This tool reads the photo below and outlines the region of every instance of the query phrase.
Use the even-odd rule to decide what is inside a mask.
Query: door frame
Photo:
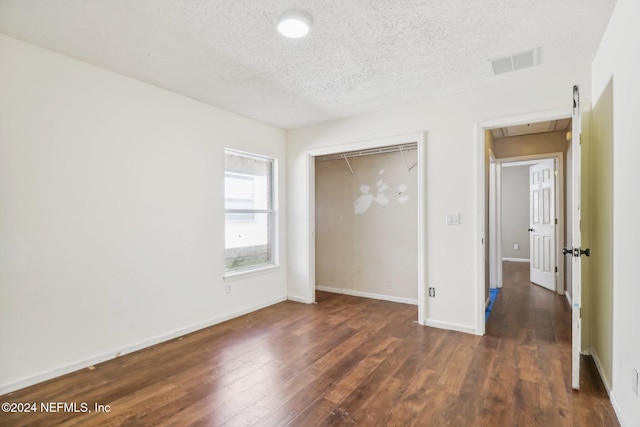
[[[500,183],[500,167],[492,150],[489,151],[489,230],[497,230],[497,233],[490,233],[489,242],[489,282],[490,288],[502,288],[502,271],[498,267],[498,260],[501,255],[501,243],[499,239],[500,235],[499,225],[501,220]]]
[[[417,230],[418,242],[417,253],[418,279],[416,284],[418,291],[418,322],[421,326],[426,324],[426,258],[425,254],[426,246],[426,184],[424,179],[426,170],[425,148],[426,132],[415,133],[334,145],[307,150],[306,155],[307,200],[305,216],[306,228],[307,263],[308,279],[306,286],[305,302],[310,304],[315,302],[315,290],[316,284],[315,261],[315,157],[321,156],[404,144],[417,141],[417,189],[418,219]]]
[[[557,279],[555,284],[556,292],[560,295],[564,295],[566,291],[565,276],[565,268],[564,257],[560,255],[564,246],[565,232],[566,225],[565,220],[565,205],[566,201],[564,187],[565,180],[564,153],[560,152],[547,153],[500,159],[497,160],[498,167],[501,171],[503,167],[524,166],[537,164],[540,160],[555,160],[557,171],[557,175],[555,181],[555,203],[556,213],[558,221],[555,238],[555,251],[556,267],[558,268]],[[502,234],[502,223],[500,218],[494,230],[489,230],[490,235],[495,234],[500,238]],[[499,269],[502,258],[502,248],[499,244],[496,251],[498,251],[495,268]],[[500,172],[498,188],[501,188],[502,182],[502,175]],[[495,207],[499,212],[501,204],[499,204]],[[501,274],[499,286],[502,287]],[[497,197],[502,203],[501,197]]]
[[[476,180],[477,184],[476,193],[477,202],[476,207],[476,227],[478,231],[476,238],[476,290],[475,313],[476,335],[485,335],[485,243],[489,238],[489,231],[486,227],[486,212],[488,201],[485,196],[487,192],[485,156],[486,148],[485,131],[496,128],[536,122],[572,118],[572,107],[563,108],[534,112],[513,116],[488,120],[476,123],[476,159],[477,171]],[[558,243],[562,239],[557,239]],[[564,271],[564,262],[562,266]]]

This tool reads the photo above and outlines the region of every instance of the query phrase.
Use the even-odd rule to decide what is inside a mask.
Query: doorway
[[[497,254],[491,268],[501,272],[502,262],[520,262],[529,264],[529,281],[562,295],[565,289],[564,263],[559,251],[565,239],[565,231],[566,215],[564,151],[497,160],[499,173],[499,177],[496,187],[496,202],[490,206],[490,211],[497,211],[496,216],[500,219],[492,223],[496,228],[489,228],[490,238],[499,241],[496,250]],[[502,273],[498,282],[491,287],[502,288]],[[558,140],[557,148],[562,148],[563,142]],[[542,141],[546,136],[540,133],[539,137]],[[548,134],[547,138],[551,140],[554,136]]]
[[[316,248],[316,290],[417,305],[417,178],[417,145],[413,143],[367,150],[315,157]]]
[[[571,143],[566,140],[566,130],[571,118],[571,108],[536,113],[484,122],[478,125],[478,139],[480,143],[478,149],[479,172],[478,181],[478,206],[480,230],[478,252],[478,284],[476,292],[477,335],[485,335],[485,302],[489,295],[488,276],[493,278],[490,282],[492,286],[500,287],[502,283],[501,270],[502,255],[500,227],[493,226],[501,223],[500,212],[497,208],[500,204],[500,184],[502,164],[511,162],[536,161],[545,158],[556,158],[559,178],[564,178],[565,162],[570,161],[571,151]],[[559,213],[555,251],[556,266],[558,267],[556,292],[564,295],[565,260],[558,257],[565,239],[565,215]],[[521,135],[503,135],[504,139],[508,136],[520,137],[522,146],[495,143],[496,132],[509,132],[513,131]],[[561,140],[562,148],[558,149],[558,143],[534,144],[532,135],[554,132],[556,140]],[[563,207],[565,198],[568,193],[564,183],[558,186],[556,198],[558,206]],[[496,158],[495,185],[490,184],[491,168],[490,153]],[[490,196],[492,191],[496,192],[494,197]],[[487,274],[487,268],[494,274]]]
[[[417,163],[413,169],[417,179],[417,234],[418,238],[416,255],[417,259],[417,291],[418,323],[424,326],[426,317],[425,289],[426,284],[425,273],[426,262],[425,251],[426,245],[425,226],[426,222],[425,211],[424,177],[425,155],[425,133],[419,133],[371,140],[341,144],[318,148],[307,151],[307,189],[309,197],[307,201],[307,236],[309,280],[307,284],[306,303],[315,303],[316,277],[316,187],[315,179],[316,175],[316,157],[338,155],[345,153],[379,149],[387,147],[402,146],[415,143]]]

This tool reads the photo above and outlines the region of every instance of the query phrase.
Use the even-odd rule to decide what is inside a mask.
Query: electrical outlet
[[[513,249],[515,250],[519,250],[519,244],[514,244]]]
[[[229,294],[231,293],[232,288],[230,283],[227,283],[226,286],[226,293]]]
[[[429,287],[429,297],[435,297],[435,288],[433,287]]]
[[[632,389],[635,395],[638,396],[638,392],[639,374],[637,370],[636,369],[632,369]]]

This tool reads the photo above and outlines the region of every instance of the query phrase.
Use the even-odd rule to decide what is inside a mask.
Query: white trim
[[[497,262],[501,259],[502,253],[502,230],[501,226],[502,222],[502,215],[501,211],[502,201],[502,165],[496,161],[496,180],[495,184],[496,195],[495,199],[496,207],[495,205],[496,213],[496,228],[495,232],[496,236],[496,248],[495,261]],[[496,267],[497,271],[497,280],[496,287],[499,289],[503,288],[503,268],[501,260]]]
[[[485,266],[485,243],[489,236],[485,227],[486,215],[486,202],[485,197],[486,193],[485,176],[485,159],[486,153],[485,126],[478,122],[476,125],[476,155],[477,160],[476,167],[477,171],[476,186],[477,221],[476,228],[477,232],[476,239],[476,285],[474,309],[475,313],[475,327],[471,332],[481,336],[485,334],[485,314],[486,310],[483,305],[485,298],[486,285]],[[497,259],[502,255],[498,252]]]
[[[603,374],[603,370],[599,359],[592,346],[590,349],[590,355],[592,356],[600,377],[607,392],[608,396],[618,420],[619,424],[623,427],[628,426],[623,420],[622,413],[619,408],[618,404],[614,396],[613,391],[611,386],[607,380],[605,375]]]
[[[499,216],[497,177],[499,168],[493,151],[489,149],[489,188],[489,234],[489,284],[491,288],[497,288],[501,287],[498,275],[498,270],[501,270],[497,256],[499,252],[498,247],[497,233]]]
[[[592,346],[589,351],[591,356],[592,356],[596,366],[601,379],[603,383],[608,394],[610,395],[611,387],[610,383],[606,377],[603,372],[603,367],[602,369],[601,363],[595,350]]]
[[[613,390],[610,392],[608,392],[609,398],[619,423],[621,427],[627,427],[631,425],[625,421],[624,416],[623,418],[623,413],[620,409],[619,405],[615,397],[614,391]]]
[[[84,360],[64,366],[11,383],[0,386],[0,395],[12,392],[54,378],[98,364],[128,354],[207,328],[231,319],[250,313],[275,304],[285,301],[287,298],[283,296],[264,303],[239,310],[184,328],[165,334],[160,335],[150,339]]]
[[[414,133],[412,134],[406,134],[374,139],[321,147],[308,150],[307,153],[313,157],[363,150],[396,145],[403,145],[408,143],[406,142],[417,142],[419,147],[420,140],[424,140],[424,133]]]
[[[307,273],[306,300],[305,302],[311,304],[315,302],[315,212],[315,161],[314,156],[311,152],[307,152],[306,171],[307,187],[306,196],[306,205],[308,210],[305,215],[306,219],[305,248],[307,248],[307,257],[304,268]]]
[[[249,277],[256,276],[269,273],[274,272],[278,270],[280,266],[278,265],[267,265],[263,266],[251,268],[244,270],[231,270],[224,275],[223,278],[225,282],[230,282],[244,279]]]
[[[476,329],[472,326],[440,321],[427,319],[425,322],[425,326],[433,327],[441,329],[450,330],[461,332],[469,334],[474,334]]]
[[[425,161],[425,132],[415,133],[328,146],[312,149],[306,152],[307,159],[306,166],[306,179],[307,183],[305,220],[306,224],[305,247],[307,255],[305,269],[307,274],[306,281],[306,301],[310,303],[315,301],[315,171],[315,163],[314,158],[318,156],[404,144],[411,142],[417,142],[417,157],[418,161],[417,170],[418,216],[417,226],[418,244],[417,252],[418,272],[417,288],[418,294],[417,302],[418,308],[418,323],[424,325],[426,314],[425,288],[426,284],[426,259],[424,255],[426,246],[426,235],[425,228],[426,220]]]
[[[322,286],[316,286],[316,290],[323,291],[333,293],[374,299],[387,301],[407,304],[414,305],[418,305],[418,300],[416,299],[400,297],[382,294],[379,294],[354,290],[337,288]]]
[[[267,264],[252,266],[235,270],[226,270],[223,276],[223,281],[228,282],[238,280],[258,274],[266,273],[270,270],[279,267],[280,236],[279,219],[279,176],[279,160],[273,157],[241,151],[228,148],[224,148],[225,158],[227,153],[234,154],[242,157],[256,159],[270,162],[271,166],[269,185],[269,193],[271,205],[270,209],[225,209],[225,212],[232,213],[236,212],[241,213],[266,213],[269,217],[270,226],[268,232],[268,240],[267,245],[270,250],[270,258]],[[234,172],[227,172],[225,167],[224,175],[229,174],[244,176],[253,176],[251,175]],[[223,225],[226,225],[226,219]]]
[[[417,256],[418,262],[418,324],[424,325],[427,314],[426,291],[426,258],[425,254],[427,245],[426,230],[427,217],[426,202],[426,167],[427,163],[426,158],[425,133],[416,134],[417,138],[417,158],[418,163],[417,170],[418,216],[417,232],[418,238]]]
[[[296,296],[288,295],[287,298],[287,300],[299,303],[308,303],[307,300],[307,298],[302,296]]]
[[[528,262],[526,263],[530,262],[530,259],[520,258],[519,258],[503,257],[502,260],[504,262],[521,262],[523,263]]]
[[[564,107],[555,109],[528,113],[519,115],[487,120],[480,123],[483,130],[487,130],[507,126],[511,126],[536,122],[563,119],[568,118],[572,116],[572,111],[571,107]]]
[[[532,157],[530,156],[525,156],[521,157],[517,157],[500,159],[503,164],[502,167],[505,168],[511,167],[528,166],[534,165],[540,162],[537,160],[525,160],[521,161],[517,159]],[[543,158],[538,160],[544,160]]]

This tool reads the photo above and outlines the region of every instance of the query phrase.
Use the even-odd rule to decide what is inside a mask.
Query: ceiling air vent
[[[534,48],[534,49],[516,54],[505,57],[495,59],[491,61],[494,73],[496,75],[519,70],[536,66],[540,64],[540,48]]]

